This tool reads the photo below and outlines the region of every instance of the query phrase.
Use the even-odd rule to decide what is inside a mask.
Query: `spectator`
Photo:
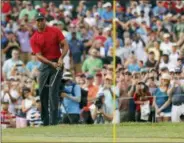
[[[9,103],[7,102],[2,102],[4,103],[0,103],[2,104],[1,115],[1,125],[2,129],[9,128],[15,128],[15,123],[16,125],[15,120],[15,116],[11,113],[8,111],[8,107]]]
[[[95,75],[96,72],[100,70],[103,66],[103,64],[101,60],[97,57],[98,53],[99,52],[95,49],[91,49],[90,52],[90,57],[87,58],[84,62],[82,66],[82,68],[83,72],[87,72],[93,75]],[[94,64],[91,64],[92,63]]]
[[[4,79],[8,79],[11,75],[11,72],[15,71],[18,72],[22,73],[26,71],[25,70],[23,67],[24,63],[19,59],[19,50],[15,49],[13,49],[12,52],[12,58],[5,61],[2,70],[3,68],[3,75]]]
[[[36,68],[38,69],[41,63],[38,61],[36,55],[32,53],[31,56],[31,61],[29,61],[26,65],[26,67],[30,73],[31,72]]]
[[[63,79],[65,82],[64,89],[61,94],[61,96],[63,99],[64,114],[63,117],[63,123],[68,124],[77,124],[79,123],[80,115],[79,117],[80,111],[79,104],[81,100],[81,92],[80,87],[79,85],[75,85],[73,82],[72,74],[69,72],[65,72],[63,75]]]
[[[21,54],[22,60],[26,63],[30,56],[31,50],[32,52],[31,48],[30,43],[29,39],[30,41],[30,36],[32,35],[32,31],[30,27],[28,27],[24,22],[20,24],[20,27],[19,31],[17,31],[18,40],[19,40],[22,53]]]
[[[76,32],[72,32],[72,38],[69,42],[70,53],[72,58],[71,61],[72,59],[72,63],[73,69],[75,74],[81,72],[82,63],[82,59],[85,59],[84,44],[80,41],[78,40],[76,36]]]
[[[148,56],[148,59],[146,63],[145,64],[146,67],[151,68],[155,68],[157,63],[157,60],[156,62],[154,52],[150,52]]]
[[[37,11],[35,9],[34,10],[32,5],[31,2],[27,1],[26,4],[26,8],[21,10],[20,12],[19,19],[20,21],[25,15],[26,13],[28,16],[29,21],[33,20],[35,17],[37,13]]]
[[[140,82],[136,85],[136,92],[134,94],[134,98],[133,96],[136,106],[136,110],[135,119],[137,122],[144,121],[148,121],[148,120],[150,121],[149,117],[150,115],[150,111],[147,111],[146,115],[145,116],[142,110],[143,110],[143,109],[141,105],[148,104],[149,104],[150,107],[152,104],[152,98],[150,97],[151,95],[148,90],[148,87],[144,84],[146,83]]]
[[[82,116],[83,116],[84,123],[91,124],[93,124],[93,120],[91,116],[90,108],[89,108],[95,100],[96,98],[97,93],[98,91],[98,87],[94,85],[94,79],[93,75],[88,74],[86,77],[86,88],[88,92],[88,97],[87,95],[88,99],[88,102],[87,106],[83,108]]]
[[[170,82],[170,74],[169,76],[166,72],[165,74],[162,74],[161,81],[160,80],[160,85],[157,89],[153,95],[154,96],[154,100],[153,104],[155,108],[156,112],[156,118],[157,122],[166,122],[170,121],[171,117],[171,102],[170,97],[168,97],[167,93]]]
[[[172,43],[170,41],[170,35],[167,33],[166,32],[163,36],[164,40],[161,44],[160,46],[160,50],[161,50],[163,54],[167,54],[170,55],[172,47]]]
[[[112,8],[112,4],[109,2],[108,2],[104,4],[103,7],[105,10],[103,13],[102,18],[104,22],[104,25],[105,27],[110,25],[112,22],[113,15]]]
[[[171,86],[168,91],[168,94],[172,100],[172,104],[171,119],[172,122],[181,122],[181,120],[182,120],[180,116],[183,115],[184,115],[184,106],[183,108],[184,102],[184,96],[183,98],[184,92],[184,87],[181,80],[176,76],[175,75],[174,80],[171,81]]]
[[[3,52],[6,56],[6,60],[10,59],[11,58],[12,58],[11,54],[12,56],[12,50],[15,49],[19,50],[20,52],[20,45],[17,39],[16,38],[15,34],[11,31],[8,31],[7,33],[7,37],[8,39],[5,43],[2,48],[3,50]]]
[[[95,104],[94,107],[92,114],[92,117],[94,121],[95,124],[106,124],[112,122],[113,118],[113,112],[112,114],[111,109],[109,109],[105,102],[105,98],[106,98],[104,95],[104,93],[99,93],[98,98],[99,99],[97,99],[99,103],[96,102],[96,106]]]

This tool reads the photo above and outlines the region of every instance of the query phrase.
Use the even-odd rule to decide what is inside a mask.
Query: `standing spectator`
[[[171,100],[169,96],[167,94],[168,89],[170,82],[170,75],[166,73],[162,74],[160,81],[160,85],[157,89],[153,95],[154,97],[153,105],[154,105],[156,112],[156,121],[159,122],[166,122],[170,121],[171,117]]]
[[[98,58],[98,51],[95,49],[91,49],[90,52],[90,57],[87,58],[84,62],[82,66],[82,70],[83,72],[87,72],[93,75],[95,75],[96,72],[100,70],[103,66],[103,65],[102,61]],[[94,64],[91,64],[92,63]]]
[[[94,101],[95,101],[98,90],[98,88],[95,84],[94,86],[94,79],[93,75],[88,74],[86,77],[86,88],[88,92],[88,97],[87,95],[88,99],[87,106],[83,108],[82,116],[83,116],[84,123],[91,124],[93,124],[93,121],[91,116],[90,107]]]
[[[183,114],[184,116],[184,85],[183,85],[181,80],[179,79],[177,78],[179,77],[174,77],[174,80],[170,81],[172,82],[170,89],[168,91],[168,95],[171,96],[172,102],[171,120],[173,122],[181,122],[181,117],[179,117]]]
[[[16,125],[15,120],[15,116],[11,113],[8,111],[8,107],[9,103],[7,102],[2,102],[4,103],[0,103],[2,104],[1,113],[1,127],[2,129],[7,128],[15,128],[15,123]]]
[[[169,56],[169,62],[172,67],[172,68],[176,68],[175,67],[177,64],[177,60],[179,56],[179,55],[177,51],[177,47],[175,46],[177,46],[174,42],[172,45],[172,50],[170,55]]]
[[[20,28],[18,32],[17,30],[18,41],[19,40],[21,48],[22,53],[21,54],[22,59],[26,64],[30,56],[30,54],[32,50],[31,51],[30,41],[30,37],[32,34],[32,32],[30,28],[29,28],[24,22],[20,24]]]
[[[73,69],[75,74],[81,72],[82,63],[82,59],[85,59],[84,46],[84,44],[80,41],[78,40],[76,36],[76,32],[72,32],[72,38],[69,42],[69,45],[72,63]]]
[[[150,107],[152,104],[152,98],[150,97],[151,95],[149,92],[148,88],[143,82],[139,82],[136,86],[136,91],[133,98],[134,98],[134,99],[136,106],[136,110],[135,119],[137,122],[144,121],[146,121],[140,118],[144,115],[140,114],[142,113],[141,110],[141,105],[145,105],[143,104],[146,103],[148,100],[149,102]],[[148,116],[147,119],[148,122],[150,113],[147,115],[145,116]]]
[[[79,117],[80,111],[79,104],[81,100],[81,91],[80,86],[74,83],[73,82],[72,74],[69,72],[65,72],[63,75],[63,79],[65,82],[64,88],[62,92],[61,91],[61,96],[63,99],[63,106],[64,108],[63,123],[68,124],[77,124],[79,123],[80,115]]]

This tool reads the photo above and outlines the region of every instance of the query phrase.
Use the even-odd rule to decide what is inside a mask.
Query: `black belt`
[[[184,104],[184,102],[182,102],[173,104],[175,106],[179,106],[183,104]]]

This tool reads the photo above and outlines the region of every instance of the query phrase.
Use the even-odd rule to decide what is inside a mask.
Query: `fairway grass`
[[[112,136],[112,125],[89,125],[91,126],[83,125],[60,125],[56,126],[45,127],[35,128],[13,129],[8,129],[2,130],[2,142],[20,142],[24,143],[29,142],[85,142],[111,142],[113,141]],[[184,123],[177,124],[169,123],[162,123],[158,124],[156,123],[152,124],[148,123],[122,123],[124,124],[117,125],[117,142],[173,142],[179,142],[184,143]]]

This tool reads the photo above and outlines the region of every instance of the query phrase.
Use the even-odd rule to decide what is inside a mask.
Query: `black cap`
[[[44,19],[44,15],[40,13],[39,12],[36,16],[36,20],[43,19]]]

